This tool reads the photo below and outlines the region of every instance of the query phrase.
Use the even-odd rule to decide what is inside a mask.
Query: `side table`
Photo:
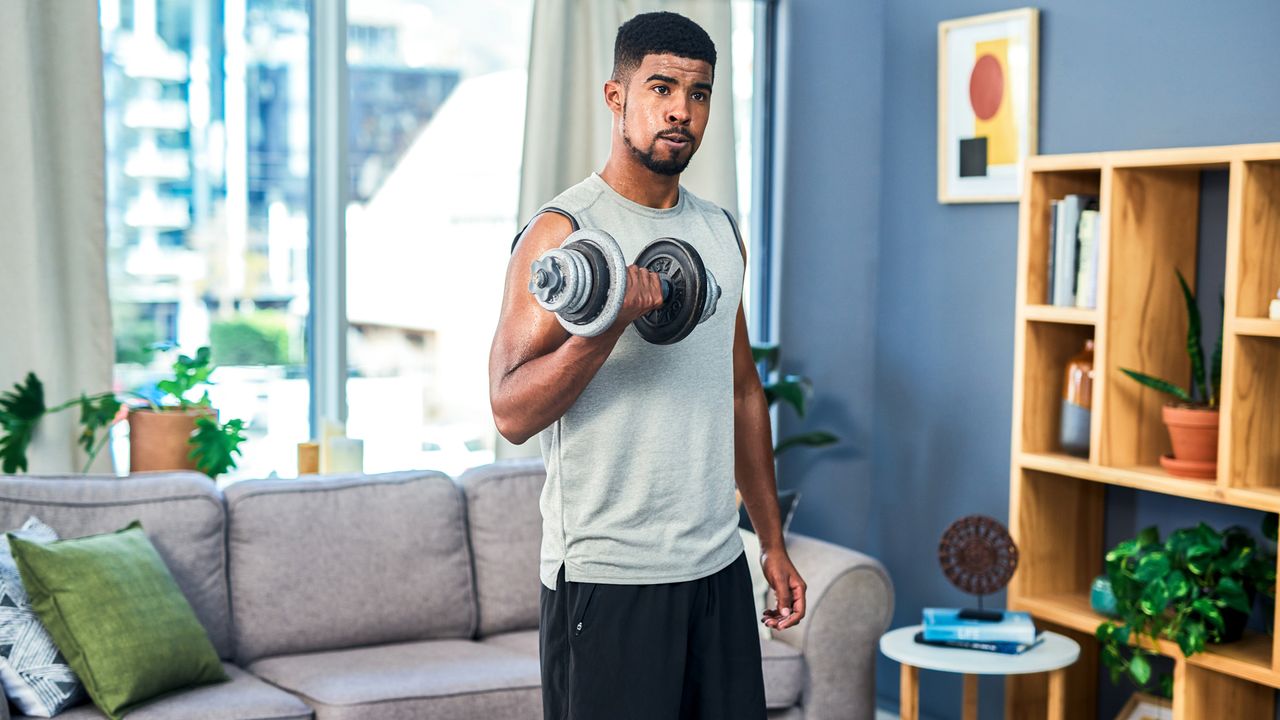
[[[1080,647],[1073,639],[1048,631],[1043,631],[1043,640],[1033,648],[1017,655],[922,644],[915,642],[914,637],[922,628],[919,624],[890,631],[881,637],[879,644],[882,653],[901,664],[900,687],[900,720],[919,720],[918,682],[919,668],[963,674],[963,720],[976,720],[978,704],[978,675],[1008,675],[1049,672],[1048,720],[1065,720],[1065,669],[1079,659]]]

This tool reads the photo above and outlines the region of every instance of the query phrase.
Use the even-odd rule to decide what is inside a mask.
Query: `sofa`
[[[232,680],[165,696],[130,713],[129,720],[191,720],[506,719],[542,718],[538,641],[540,516],[538,502],[546,472],[540,458],[502,461],[470,470],[457,478],[429,470],[363,475],[307,475],[297,479],[244,480],[221,490],[205,476],[194,472],[139,473],[128,477],[0,475],[0,528],[10,531],[34,514],[67,538],[113,531],[138,518],[207,631]],[[760,639],[770,720],[852,720],[872,717],[876,642],[891,618],[892,586],[883,566],[872,557],[820,540],[789,532],[788,552],[808,584],[808,616],[797,626]],[[81,704],[57,716],[73,720],[104,717],[92,704]]]

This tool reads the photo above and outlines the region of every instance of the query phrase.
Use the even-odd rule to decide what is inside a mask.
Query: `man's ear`
[[[619,81],[610,79],[604,83],[604,96],[606,104],[615,115],[622,115],[624,89]]]

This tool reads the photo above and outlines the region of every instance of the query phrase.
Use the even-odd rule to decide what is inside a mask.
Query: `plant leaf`
[[[28,470],[26,452],[37,425],[46,410],[43,385],[33,372],[29,372],[24,380],[15,384],[13,389],[0,394],[0,427],[5,432],[0,438],[0,466],[6,474]]]
[[[1146,685],[1150,679],[1151,670],[1150,665],[1146,657],[1142,652],[1135,650],[1129,666],[1130,675],[1134,682],[1141,687]]]
[[[1154,389],[1171,395],[1186,402],[1191,402],[1192,398],[1185,390],[1178,386],[1161,379],[1139,372],[1124,368],[1120,370],[1142,384]]]
[[[1145,546],[1159,543],[1159,532],[1157,526],[1152,525],[1144,528],[1139,532],[1136,539],[1139,546]]]
[[[95,448],[97,431],[110,426],[114,420],[121,406],[120,402],[111,392],[90,397],[81,392],[79,401],[81,413],[80,420],[83,429],[77,441],[90,456],[91,461]]]
[[[802,446],[819,447],[833,444],[839,441],[838,437],[826,431],[814,431],[792,436],[780,442],[774,450],[775,456],[788,449],[795,446]]]
[[[804,417],[806,410],[806,400],[812,393],[812,384],[807,378],[797,375],[786,375],[782,379],[764,385],[765,394],[770,405],[775,401],[780,399],[791,405],[796,411],[800,417]]]
[[[222,425],[209,416],[199,416],[196,420],[197,427],[188,443],[193,446],[187,457],[195,460],[198,469],[213,479],[237,465],[233,455],[239,453],[238,445],[247,438],[240,432],[243,428],[243,420],[233,419]]]
[[[1204,353],[1200,338],[1201,330],[1201,318],[1196,300],[1180,270],[1176,270],[1177,275],[1183,294],[1188,316],[1188,327],[1186,343],[1186,349],[1191,361],[1193,377],[1192,393],[1198,385],[1200,389],[1202,398],[1208,403],[1210,395],[1205,374]]]
[[[1220,304],[1219,331],[1211,361],[1209,386],[1210,392],[1210,407],[1218,407],[1219,399],[1221,380],[1221,367],[1222,361],[1225,306],[1223,296],[1220,292]]]
[[[779,344],[775,343],[769,344],[751,345],[753,363],[759,363],[764,361],[766,365],[766,372],[771,372],[776,369],[779,355]]]

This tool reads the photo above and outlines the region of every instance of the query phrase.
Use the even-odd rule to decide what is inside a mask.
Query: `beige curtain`
[[[680,180],[693,193],[738,214],[732,92],[731,11],[729,0],[535,0],[529,65],[518,222],[521,227],[539,206],[595,171],[602,170],[610,152],[611,113],[604,100],[603,87],[612,72],[614,42],[619,25],[639,13],[662,10],[680,13],[698,23],[712,37],[717,53],[712,110],[709,125],[697,153]],[[498,437],[498,457],[536,456],[540,453],[536,438],[516,447]]]
[[[97,0],[3,0],[0,4],[0,184],[0,390],[8,390],[31,370],[42,380],[47,405],[111,389],[114,354],[105,259],[103,96],[102,60]],[[71,408],[44,418],[27,453],[30,473],[80,472],[86,457],[77,446],[78,409]],[[91,471],[111,472],[109,451],[102,449]]]

